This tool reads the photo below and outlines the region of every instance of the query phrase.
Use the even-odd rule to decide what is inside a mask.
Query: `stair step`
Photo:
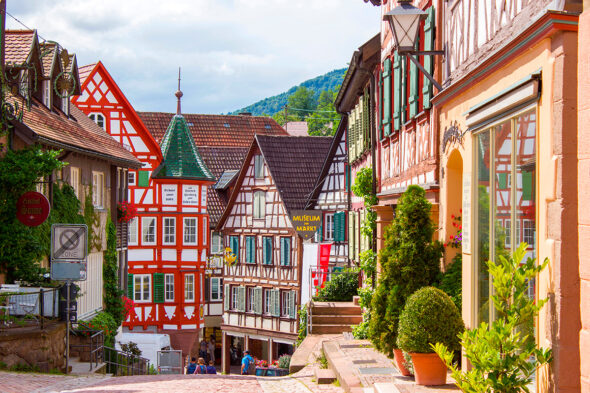
[[[324,369],[316,368],[315,370],[316,382],[318,384],[330,384],[336,380],[336,376],[334,372],[330,369]]]
[[[312,315],[361,315],[362,313],[361,307],[355,305],[351,302],[314,302],[312,309]]]
[[[312,324],[341,324],[343,325],[358,324],[362,322],[362,315],[312,315]]]
[[[345,332],[351,332],[353,328],[349,325],[344,325],[324,324],[312,324],[312,334],[339,334]]]

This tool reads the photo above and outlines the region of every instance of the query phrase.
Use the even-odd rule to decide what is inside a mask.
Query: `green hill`
[[[266,98],[248,106],[230,113],[235,115],[241,112],[250,112],[254,116],[266,114],[271,116],[283,109],[284,105],[287,104],[288,97],[296,91],[299,86],[303,86],[314,91],[316,100],[322,91],[333,90],[340,86],[343,80],[347,68],[343,68],[341,69],[337,69],[312,79],[306,81],[297,86],[294,86],[287,91],[271,97]]]

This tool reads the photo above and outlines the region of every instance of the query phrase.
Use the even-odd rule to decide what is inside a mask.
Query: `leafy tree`
[[[38,179],[48,176],[55,170],[62,168],[64,164],[57,159],[61,151],[43,151],[39,145],[18,150],[8,150],[0,160],[0,245],[0,271],[6,274],[7,282],[21,280],[34,283],[38,282],[43,271],[40,267],[39,262],[45,254],[46,250],[38,237],[39,229],[25,226],[16,219],[16,202],[23,193],[34,189]]]
[[[282,111],[275,113],[272,117],[279,125],[284,126],[287,122],[296,121],[300,121],[300,119],[298,115],[291,113],[287,113],[286,120],[285,117],[285,112],[283,109]]]
[[[309,127],[309,135],[333,135],[337,129],[340,122],[340,116],[336,111],[334,104],[335,99],[338,94],[334,91],[330,90],[328,91],[324,91],[320,94],[316,111],[309,115],[306,120],[307,120]]]
[[[466,357],[470,362],[473,368],[463,373],[453,361],[453,352],[440,343],[433,346],[435,351],[452,371],[452,375],[457,385],[463,392],[484,393],[500,392],[511,393],[529,392],[528,388],[538,367],[552,361],[552,349],[537,348],[533,334],[522,334],[521,326],[532,325],[535,318],[548,299],[541,299],[536,301],[528,296],[529,283],[549,264],[547,257],[541,265],[537,265],[535,259],[529,258],[523,263],[528,245],[522,242],[509,259],[499,254],[497,263],[487,261],[489,271],[493,278],[494,292],[491,298],[496,311],[497,318],[489,324],[483,321],[477,328],[466,331],[461,335],[461,343]]]
[[[396,210],[395,220],[386,229],[384,234],[385,244],[379,255],[381,267],[381,273],[372,300],[372,311],[369,326],[369,337],[376,347],[389,356],[393,356],[393,351],[396,347],[399,317],[407,298],[420,288],[431,285],[438,281],[440,274],[440,259],[442,255],[442,245],[437,241],[432,241],[435,229],[431,217],[431,204],[425,199],[425,191],[418,186],[412,184],[402,196]]]
[[[317,103],[316,103],[314,91],[307,88],[301,85],[288,99],[288,103],[290,110],[294,111],[299,120],[303,120],[312,112],[316,109]]]

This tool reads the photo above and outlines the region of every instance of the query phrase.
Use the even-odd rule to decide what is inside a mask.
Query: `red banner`
[[[319,247],[318,259],[319,281],[316,287],[319,285],[322,289],[323,288],[326,280],[329,267],[330,254],[331,250],[331,243],[326,244],[320,244]]]

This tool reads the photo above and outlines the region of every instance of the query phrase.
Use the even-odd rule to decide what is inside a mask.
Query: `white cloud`
[[[26,1],[8,0],[8,11],[28,26],[37,29],[42,37],[59,42],[70,51],[77,53],[80,65],[102,60],[133,105],[139,110],[173,111],[178,65],[183,68],[183,107],[187,112],[210,113],[226,112],[243,107],[267,96],[277,94],[304,80],[347,65],[354,51],[379,30],[379,9],[359,0],[178,0],[164,2],[153,0],[118,0],[86,1],[82,0]],[[20,28],[16,22],[8,18],[9,28]]]

